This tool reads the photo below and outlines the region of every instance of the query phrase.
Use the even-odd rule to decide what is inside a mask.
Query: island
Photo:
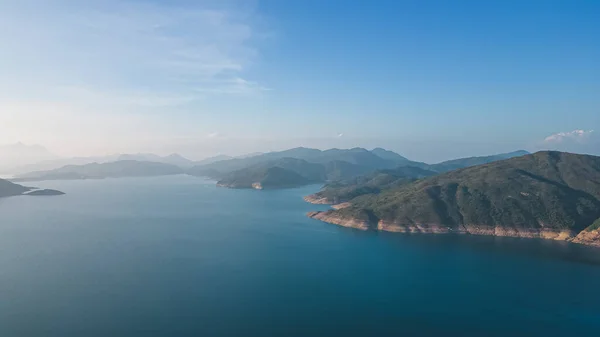
[[[24,194],[24,195],[31,196],[51,196],[62,195],[66,194],[64,192],[52,189],[37,189],[39,190],[35,190],[25,193]]]

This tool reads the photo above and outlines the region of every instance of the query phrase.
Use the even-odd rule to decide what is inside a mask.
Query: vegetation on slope
[[[401,164],[406,165],[413,163],[416,165],[427,164],[413,162],[393,152],[381,149],[377,149],[370,151],[362,148],[344,149],[331,149],[323,151],[315,149],[305,148],[301,147],[283,151],[266,153],[246,158],[238,158],[227,160],[218,161],[203,165],[198,165],[187,170],[188,174],[199,176],[207,176],[213,178],[222,178],[226,175],[235,171],[255,167],[258,165],[263,165],[286,158],[291,158],[303,160],[310,163],[324,165],[327,176],[322,180],[333,180],[346,179],[370,172],[377,169],[395,168]]]
[[[380,170],[345,181],[331,183],[327,185],[319,192],[309,197],[315,199],[323,199],[332,204],[337,204],[343,202],[349,201],[361,195],[374,194],[380,193],[381,191],[397,187],[414,181],[417,179],[437,174],[435,172],[415,167],[399,167],[399,168],[388,170]]]
[[[464,225],[502,226],[539,229],[544,228],[583,230],[600,217],[600,157],[554,152],[539,152],[533,154],[459,170],[428,178],[385,191],[378,195],[365,195],[353,200],[351,207],[331,212],[331,214],[342,217],[374,220],[384,220],[391,223],[406,225],[431,224],[453,227]]]
[[[311,163],[301,159],[289,158],[282,158],[261,163],[223,175],[219,178],[218,185],[236,188],[252,188],[252,185],[256,183],[266,184],[271,188],[297,186],[312,183],[324,182],[327,176],[323,165]]]
[[[592,231],[598,229],[600,229],[600,218],[598,218],[595,222],[586,229],[588,231]]]
[[[262,189],[285,188],[301,186],[310,183],[310,180],[303,176],[289,169],[275,166],[273,167],[269,167],[257,169],[245,169],[233,172],[217,183],[220,186],[235,188],[253,188]]]

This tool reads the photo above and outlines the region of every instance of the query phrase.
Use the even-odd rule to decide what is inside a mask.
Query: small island
[[[22,194],[24,195],[31,196],[51,196],[62,195],[66,194],[64,192],[52,189],[39,189],[26,193]]]

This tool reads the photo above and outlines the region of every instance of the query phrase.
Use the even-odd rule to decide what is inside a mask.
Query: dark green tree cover
[[[310,183],[310,180],[303,176],[291,170],[276,166],[272,167],[251,169],[245,169],[233,172],[223,179],[217,182],[218,185],[232,188],[259,188],[263,189],[282,188],[287,188],[305,185]],[[258,187],[254,184],[259,184]]]
[[[463,225],[497,225],[530,228],[547,228],[583,230],[600,217],[600,157],[557,152],[539,152],[533,154],[462,169],[423,179],[394,188],[387,189],[377,195],[364,195],[352,200],[352,206],[334,212],[341,216],[375,220],[384,220],[401,224],[434,224],[452,227]]]
[[[380,170],[344,181],[338,181],[325,185],[322,190],[313,196],[318,199],[325,198],[331,203],[335,204],[348,201],[362,195],[372,194],[376,194],[382,191],[410,183],[418,179],[434,175],[437,173],[417,167],[405,166],[394,169]]]

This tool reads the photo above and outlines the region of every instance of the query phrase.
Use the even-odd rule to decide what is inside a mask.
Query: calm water
[[[403,235],[387,233],[367,233],[326,224],[304,217],[306,211],[325,208],[304,203],[300,197],[314,191],[316,187],[277,191],[227,190],[196,178],[182,177],[40,182],[34,186],[62,189],[68,195],[57,197],[20,197],[0,199],[0,336],[89,336],[334,336],[600,336],[600,250],[548,241],[430,235]]]

